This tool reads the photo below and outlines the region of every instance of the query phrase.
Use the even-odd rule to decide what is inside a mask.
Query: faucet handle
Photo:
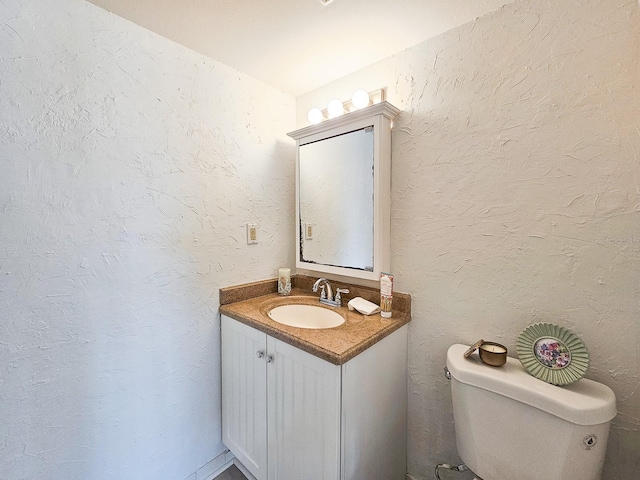
[[[321,292],[320,294],[320,298],[322,299],[326,299],[325,285],[320,285]],[[317,286],[316,289],[315,291],[317,291]]]
[[[335,298],[335,302],[341,305],[341,299],[342,301],[341,294],[344,293],[350,293],[349,289],[347,289],[337,288],[336,291]]]

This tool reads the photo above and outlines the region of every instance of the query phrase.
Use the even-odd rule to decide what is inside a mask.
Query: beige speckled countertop
[[[410,298],[407,294],[397,294],[398,310],[394,309],[392,318],[387,319],[381,318],[379,314],[365,316],[355,311],[349,311],[346,306],[347,302],[355,296],[360,296],[374,302],[377,290],[368,288],[335,282],[336,287],[346,287],[352,290],[351,296],[344,296],[344,306],[339,308],[333,307],[325,307],[340,313],[345,319],[345,324],[329,329],[305,329],[284,325],[272,320],[267,315],[269,309],[284,302],[305,303],[321,306],[317,294],[312,294],[307,286],[312,279],[308,277],[298,277],[296,283],[306,288],[294,288],[291,293],[291,297],[284,297],[268,291],[275,291],[275,279],[220,290],[221,313],[336,365],[342,365],[399,328],[411,321]]]

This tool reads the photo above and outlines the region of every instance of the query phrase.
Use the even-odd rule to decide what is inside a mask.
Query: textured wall
[[[420,479],[432,479],[435,463],[457,461],[449,386],[442,373],[447,347],[453,343],[492,339],[505,344],[514,352],[517,334],[530,323],[545,321],[562,324],[580,336],[590,349],[592,364],[587,376],[610,386],[617,394],[619,414],[612,427],[604,480],[635,480],[640,470],[640,145],[640,23],[638,2],[626,0],[590,0],[553,2],[522,0],[298,99],[298,119],[303,119],[309,106],[325,104],[333,95],[346,95],[362,85],[371,90],[386,85],[389,100],[403,110],[393,133],[392,216],[392,269],[398,290],[411,293],[414,299],[409,351],[409,472]]]
[[[284,133],[294,128],[294,99],[248,77],[79,0],[32,1],[6,0],[0,3],[0,305],[0,480],[183,479],[221,452],[220,431],[218,287],[276,275],[277,266],[293,263],[294,146]],[[260,245],[246,246],[244,222],[260,223]]]

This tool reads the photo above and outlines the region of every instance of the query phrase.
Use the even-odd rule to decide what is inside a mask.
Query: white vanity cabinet
[[[223,442],[257,480],[276,479],[339,480],[340,393],[340,368],[228,317],[222,315],[222,374]]]
[[[334,365],[222,314],[222,420],[223,442],[257,480],[403,480],[406,472],[406,361],[407,327],[403,326],[343,365]]]

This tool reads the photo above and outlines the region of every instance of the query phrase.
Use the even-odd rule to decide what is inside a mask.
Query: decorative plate
[[[580,338],[564,328],[550,323],[537,323],[529,326],[518,335],[517,344],[517,350],[520,361],[528,373],[541,380],[554,385],[566,385],[580,380],[586,373],[589,366],[589,354],[586,347]]]

